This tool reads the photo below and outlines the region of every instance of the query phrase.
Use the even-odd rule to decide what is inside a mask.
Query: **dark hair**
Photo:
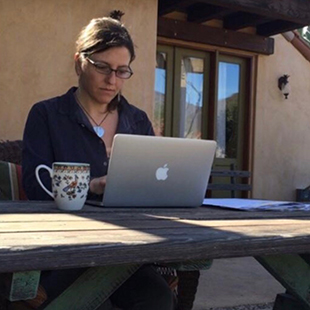
[[[135,57],[134,45],[130,35],[126,28],[119,20],[123,13],[119,11],[113,11],[110,15],[111,17],[105,17],[92,19],[88,25],[84,27],[80,33],[76,42],[76,51],[79,53],[85,53],[89,55],[106,50],[113,47],[125,47],[129,50],[131,57],[130,61],[132,62]]]

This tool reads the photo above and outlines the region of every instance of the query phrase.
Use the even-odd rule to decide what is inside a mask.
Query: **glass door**
[[[240,58],[219,55],[218,59],[217,84],[217,95],[215,100],[214,117],[214,138],[217,142],[216,158],[213,165],[213,169],[224,170],[243,170],[244,162],[244,155],[247,150],[244,150],[244,141],[246,137],[244,130],[245,128],[246,93],[245,89],[247,68],[245,60]],[[226,191],[212,191],[212,197],[230,197],[230,192]],[[214,182],[228,183],[232,181],[228,178],[220,178]],[[242,192],[238,192],[235,197],[241,197]]]
[[[242,170],[244,135],[245,101],[245,89],[246,67],[246,63],[243,59],[219,55],[218,68],[217,95],[215,106],[214,129],[214,138],[217,142],[218,146],[217,147],[215,164],[223,168],[230,169],[231,165],[234,165],[236,169]]]

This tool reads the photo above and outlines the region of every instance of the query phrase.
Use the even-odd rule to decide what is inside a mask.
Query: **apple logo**
[[[159,180],[166,180],[168,178],[168,174],[167,173],[169,169],[167,166],[167,165],[166,163],[163,167],[159,167],[156,171],[156,179]]]

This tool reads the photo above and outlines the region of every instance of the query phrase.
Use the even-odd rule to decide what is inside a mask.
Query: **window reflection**
[[[193,138],[201,138],[201,120],[203,92],[203,79],[204,63],[203,59],[199,58],[189,57],[183,57],[181,64],[181,82],[180,105],[180,137]]]
[[[216,128],[216,138],[218,145],[216,156],[218,158],[237,158],[238,138],[238,126],[239,104],[240,69],[240,65],[238,64],[223,62],[219,62],[218,96]]]
[[[156,58],[155,81],[155,104],[154,108],[153,127],[156,135],[163,136],[164,134],[164,116],[166,96],[166,92],[167,62],[167,57],[166,53],[161,52],[157,52]]]

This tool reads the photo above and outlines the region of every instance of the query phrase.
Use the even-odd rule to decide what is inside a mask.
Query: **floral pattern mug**
[[[35,171],[36,178],[43,190],[53,198],[55,202],[59,209],[67,211],[74,211],[82,209],[84,205],[86,200],[89,187],[90,177],[90,165],[86,163],[53,162],[52,168],[42,164],[38,166]],[[52,192],[47,189],[41,181],[39,173],[40,169],[44,169],[48,170],[52,183]]]

